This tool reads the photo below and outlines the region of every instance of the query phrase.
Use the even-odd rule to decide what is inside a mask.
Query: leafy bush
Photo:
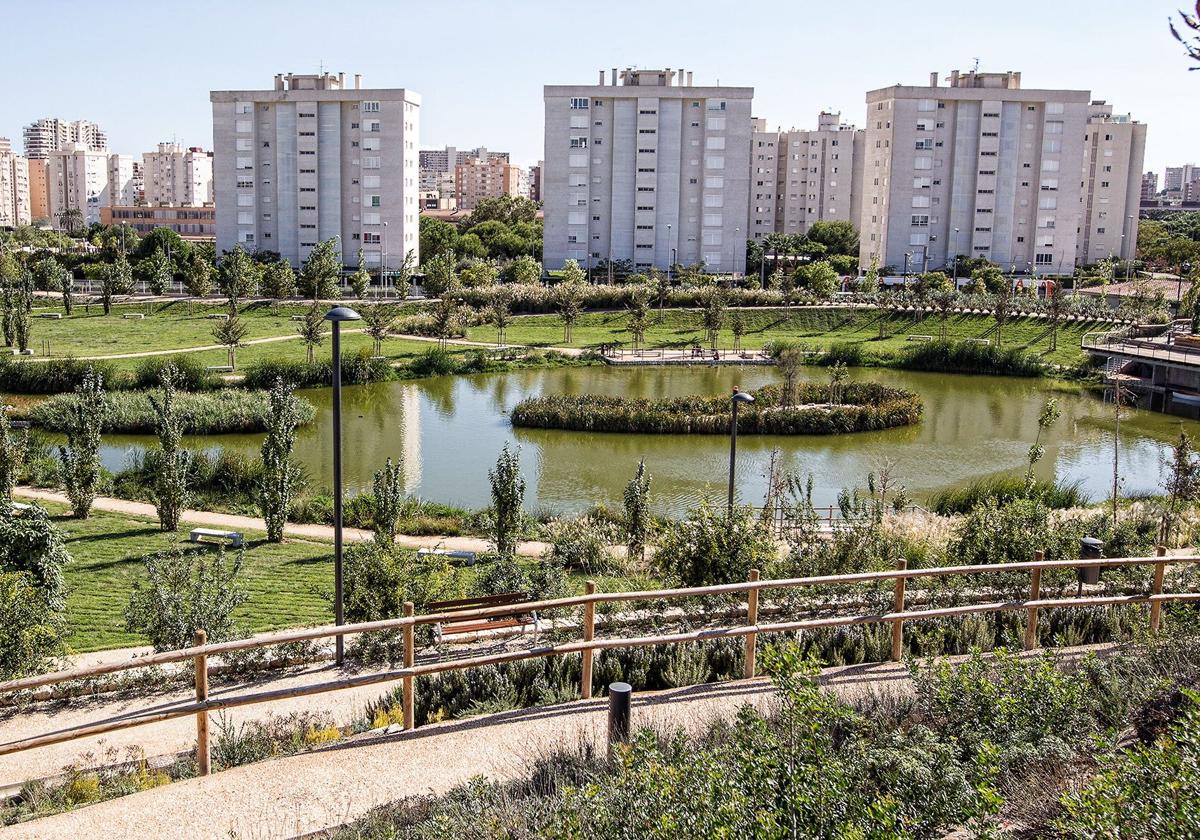
[[[56,394],[69,392],[81,384],[89,371],[94,371],[102,375],[105,382],[111,387],[119,387],[122,380],[116,376],[113,366],[104,362],[78,360],[73,358],[57,358],[42,362],[23,361],[10,356],[0,355],[0,392],[14,394]]]
[[[848,342],[838,342],[832,344],[826,352],[819,357],[818,363],[825,366],[832,366],[836,364],[841,364],[852,367],[862,366],[866,364],[868,360],[861,344]]]
[[[1017,499],[1026,498],[1037,500],[1051,509],[1066,509],[1083,506],[1088,502],[1080,483],[1036,481],[1032,488],[1027,487],[1024,477],[1015,475],[982,478],[962,487],[948,488],[935,492],[929,499],[929,509],[942,516],[968,513],[986,503],[1004,504]]]
[[[54,527],[43,509],[35,505],[20,515],[11,515],[6,509],[0,519],[0,681],[42,671],[48,660],[62,651],[62,639],[66,631],[64,615],[67,596],[62,567],[71,560],[66,551],[62,534]]]
[[[191,646],[195,630],[205,629],[209,643],[237,638],[239,631],[233,620],[233,611],[248,598],[238,579],[243,564],[240,550],[231,564],[226,561],[224,548],[213,554],[203,550],[185,552],[173,549],[145,557],[146,579],[134,582],[126,611],[126,630],[146,635],[156,651],[173,650]]]
[[[269,403],[267,392],[228,389],[218,392],[184,393],[177,396],[177,405],[184,431],[188,434],[252,433],[266,430]],[[108,394],[106,398],[107,411],[103,431],[110,433],[143,434],[156,432],[157,416],[151,403],[151,392],[122,392]],[[78,399],[73,395],[57,395],[31,408],[30,416],[33,421],[50,431],[62,431],[70,427],[72,409]],[[315,408],[306,401],[301,401],[298,413],[302,424],[311,422],[315,415]]]
[[[776,548],[768,528],[753,516],[752,508],[735,506],[731,516],[719,513],[706,504],[698,509],[690,511],[686,519],[670,523],[661,535],[654,557],[663,574],[680,581],[686,586],[700,586],[746,580],[751,569],[764,568],[773,559]]]
[[[202,391],[216,386],[217,380],[198,359],[194,354],[175,354],[177,355],[147,357],[139,362],[134,372],[130,388],[138,390],[156,388],[161,381],[163,370],[168,366],[173,366],[176,373],[177,387],[185,391]]]
[[[1078,556],[1078,540],[1082,535],[1080,526],[1050,522],[1049,509],[1038,500],[1018,499],[1004,504],[988,502],[972,511],[958,527],[948,549],[948,555],[956,562],[968,565],[1025,562],[1032,560],[1035,550],[1044,550],[1046,560],[1064,560]]]
[[[332,385],[333,369],[332,361],[324,360],[311,363],[302,362],[261,360],[252,361],[244,370],[243,387],[254,390],[266,390],[271,388],[279,378],[294,388],[325,387]],[[374,382],[389,381],[395,378],[395,372],[386,359],[374,358],[367,347],[360,352],[342,357],[342,384],[368,384]]]
[[[457,365],[454,355],[448,349],[437,347],[431,347],[409,363],[409,369],[412,374],[419,377],[447,375],[457,372]]]
[[[728,396],[696,396],[650,399],[585,394],[530,397],[518,403],[510,414],[513,426],[588,431],[676,434],[727,434],[731,417]],[[857,382],[844,385],[840,405],[828,406],[829,388],[819,383],[796,384],[794,403],[788,404],[782,386],[767,386],[755,392],[755,402],[743,407],[738,417],[739,434],[836,434],[889,428],[919,422],[923,403],[915,393],[874,383]]]
[[[895,363],[897,367],[916,370],[1033,377],[1041,375],[1045,369],[1037,357],[1019,348],[1000,349],[992,345],[963,342],[949,342],[936,341],[916,345],[905,350]]]
[[[609,549],[609,545],[619,542],[621,536],[617,528],[609,524],[604,524],[587,519],[577,519],[556,523],[551,527],[550,536],[551,547],[546,559],[564,568],[594,575],[614,574],[620,571],[620,565]]]

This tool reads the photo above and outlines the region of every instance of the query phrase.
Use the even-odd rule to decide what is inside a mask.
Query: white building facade
[[[1142,175],[1147,129],[1146,125],[1132,120],[1128,114],[1114,116],[1112,106],[1102,101],[1092,102],[1085,137],[1083,172],[1083,211],[1076,262],[1082,265],[1090,265],[1112,256],[1125,260],[1135,258],[1142,185]]]
[[[31,224],[31,197],[28,159],[13,152],[9,139],[0,137],[0,227],[12,227]]]
[[[240,244],[249,250],[273,250],[299,267],[318,242],[339,236],[343,262],[352,264],[360,247],[368,265],[379,266],[387,252],[389,266],[397,263],[409,251],[419,257],[418,214],[418,151],[420,96],[404,89],[364,89],[359,75],[348,89],[344,73],[316,75],[278,74],[272,90],[213,91],[210,96],[214,112],[213,177],[218,254]]]
[[[150,206],[204,206],[213,204],[213,154],[198,147],[186,148],[176,143],[159,143],[157,151],[144,153],[142,169],[146,204]]]
[[[58,229],[63,229],[62,212],[77,209],[85,224],[99,223],[101,209],[112,205],[109,194],[109,155],[103,151],[96,151],[68,142],[64,148],[50,153],[48,161],[47,188],[50,221]]]
[[[23,132],[25,156],[31,159],[47,159],[52,152],[64,149],[70,143],[74,143],[77,147],[95,151],[103,151],[107,149],[107,137],[98,124],[87,120],[66,121],[55,118],[42,118],[25,127]]]
[[[752,87],[693,87],[691,74],[681,70],[613,70],[606,85],[604,70],[597,85],[545,86],[545,149],[540,188],[544,212],[544,265],[553,271],[570,258],[586,267],[605,260],[629,260],[638,271],[677,264],[702,264],[710,272],[744,272],[748,218]]]

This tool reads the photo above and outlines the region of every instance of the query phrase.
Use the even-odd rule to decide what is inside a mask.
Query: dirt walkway
[[[212,526],[228,530],[265,532],[265,523],[261,518],[213,512],[188,510],[183,512],[180,520],[187,525]],[[476,537],[398,535],[397,544],[406,548],[438,548],[453,551],[466,551],[483,552],[489,549],[487,540]],[[94,509],[156,519],[158,514],[153,504],[99,496],[94,503]],[[288,523],[284,530],[285,535],[314,540],[333,542],[334,528],[325,525]],[[13,490],[14,496],[67,505],[69,501],[65,494],[55,491],[25,487],[18,487]],[[517,545],[517,554],[528,557],[540,557],[549,547],[548,543],[537,541],[523,541]],[[344,528],[344,538],[348,541],[360,541],[373,539],[373,532],[355,528]]]
[[[429,725],[414,730],[337,745],[322,750],[233,769],[120,798],[0,831],[4,839],[150,836],[157,838],[288,838],[351,821],[370,809],[407,795],[439,794],[478,775],[498,780],[519,777],[530,760],[556,747],[571,746],[583,739],[603,743],[607,712],[606,701],[598,699]],[[634,709],[634,726],[698,731],[716,717],[730,718],[745,703],[766,710],[775,696],[768,681],[756,679],[637,694]],[[819,680],[847,700],[866,692],[903,693],[912,690],[908,672],[902,664],[884,663],[826,669]],[[1067,659],[1112,649],[1111,645],[1061,650]]]

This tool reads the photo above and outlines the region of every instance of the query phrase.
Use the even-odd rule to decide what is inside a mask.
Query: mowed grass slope
[[[745,327],[742,346],[756,351],[773,340],[797,340],[822,349],[836,343],[861,344],[866,353],[890,357],[913,345],[906,338],[911,334],[941,337],[942,319],[938,314],[914,313],[883,313],[871,308],[793,308],[790,312],[783,309],[741,309]],[[1102,322],[1067,322],[1059,326],[1057,351],[1050,351],[1049,322],[1039,318],[1019,318],[1008,321],[1003,330],[1003,347],[1022,347],[1042,355],[1045,361],[1067,365],[1081,361],[1080,340],[1085,333],[1107,328]],[[657,311],[652,312],[644,346],[651,348],[680,348],[697,341],[707,345],[701,310],[665,310],[661,320]],[[628,330],[630,315],[624,312],[585,313],[575,325],[570,346],[589,347],[618,342],[631,349],[633,340]],[[556,315],[516,316],[505,334],[509,343],[543,346],[565,345],[562,320]],[[953,314],[945,321],[949,340],[985,337],[996,323],[990,315]],[[495,341],[495,328],[484,325],[471,328],[467,337],[481,341]],[[731,349],[733,341],[727,311],[718,346]],[[885,319],[885,339],[878,339],[880,319]]]
[[[70,634],[67,641],[73,653],[146,644],[145,638],[124,630],[124,614],[133,582],[145,579],[145,556],[168,549],[176,542],[190,550],[195,548],[187,539],[186,531],[169,535],[158,530],[156,521],[120,514],[95,511],[88,520],[70,519],[62,506],[48,505],[57,526],[65,533],[67,550],[73,560],[64,571],[69,590],[67,612]],[[236,611],[236,618],[249,633],[332,621],[332,606],[321,595],[333,589],[333,554],[331,545],[292,539],[282,544],[265,543],[262,533],[248,532],[240,581],[250,598]],[[217,547],[202,549],[216,553]]]

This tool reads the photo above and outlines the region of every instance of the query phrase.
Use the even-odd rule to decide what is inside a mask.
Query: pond
[[[643,456],[652,475],[656,510],[677,515],[705,498],[719,504],[725,497],[729,448],[728,436],[628,435],[511,428],[506,415],[519,400],[532,395],[590,393],[638,396],[728,393],[735,384],[746,391],[779,380],[773,367],[624,367],[590,367],[523,371],[346,387],[343,392],[345,482],[350,490],[368,489],[372,474],[388,457],[404,457],[407,492],[422,498],[476,508],[489,504],[487,473],[505,441],[520,446],[528,509],[578,513],[599,503],[620,508],[624,486]],[[760,505],[766,485],[765,473],[772,449],[779,447],[785,469],[813,474],[815,504],[832,504],[842,487],[865,486],[867,474],[890,462],[893,478],[919,499],[932,491],[1000,473],[1022,471],[1045,399],[1056,396],[1063,416],[1043,440],[1047,453],[1037,469],[1039,477],[1078,482],[1095,501],[1111,493],[1114,424],[1111,405],[1075,386],[1047,380],[905,372],[886,369],[852,369],[851,379],[875,380],[916,391],[924,398],[925,416],[917,426],[840,436],[739,436],[737,489],[741,501]],[[1160,486],[1162,461],[1180,428],[1196,433],[1198,422],[1144,411],[1123,412],[1119,450],[1124,494],[1153,492]],[[317,485],[331,484],[331,390],[303,391],[318,407],[318,421],[299,432],[296,453]],[[106,437],[104,460],[109,469],[120,468],[130,449],[153,443],[146,437]],[[190,439],[189,446],[226,446],[256,457],[261,435]],[[807,378],[825,382],[825,370],[808,370]]]

